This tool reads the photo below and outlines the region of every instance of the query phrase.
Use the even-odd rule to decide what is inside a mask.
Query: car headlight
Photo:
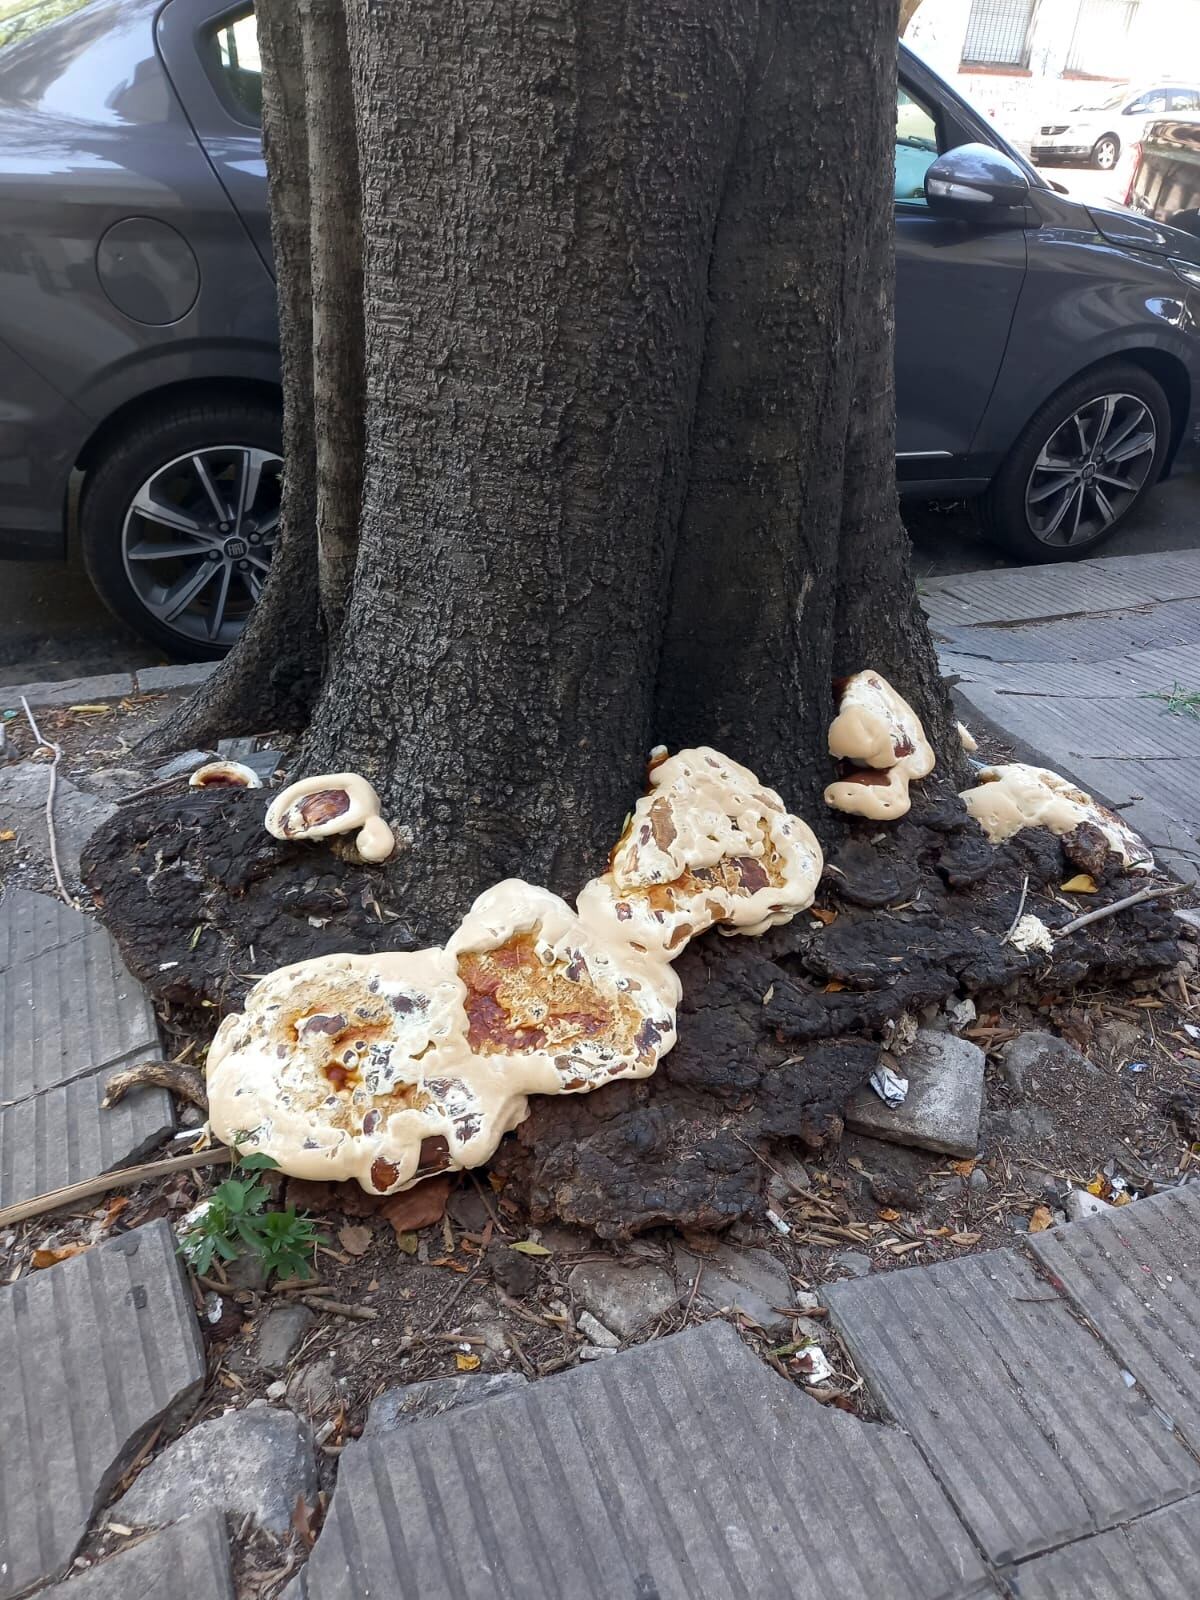
[[[1178,258],[1170,258],[1170,264],[1178,276],[1191,286],[1200,289],[1200,266]]]

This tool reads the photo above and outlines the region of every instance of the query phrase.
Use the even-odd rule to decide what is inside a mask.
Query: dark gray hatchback
[[[0,0],[0,556],[63,558],[69,485],[83,471],[79,516],[85,561],[96,588],[113,611],[174,655],[220,655],[237,635],[262,585],[277,527],[280,475],[279,370],[259,116],[261,80],[250,0],[36,0],[19,11]],[[903,50],[896,134],[898,475],[903,494],[928,498],[978,496],[991,534],[1024,560],[1060,559],[1093,550],[1172,464],[1191,460],[1197,444],[1194,397],[1200,390],[1200,241],[1149,220],[1083,206],[1058,193],[932,72]]]

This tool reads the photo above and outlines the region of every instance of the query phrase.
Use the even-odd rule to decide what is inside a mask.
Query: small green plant
[[[262,1153],[235,1157],[234,1174],[219,1185],[208,1200],[196,1208],[179,1248],[198,1274],[208,1274],[216,1259],[231,1263],[247,1251],[259,1257],[268,1276],[273,1272],[281,1278],[310,1277],[312,1270],[311,1260],[315,1246],[326,1241],[310,1219],[298,1216],[293,1206],[283,1210],[267,1210],[270,1192],[257,1174],[277,1168],[278,1162]]]
[[[1144,694],[1138,697],[1157,700],[1163,703],[1165,714],[1186,715],[1200,721],[1200,691],[1187,689],[1176,681],[1170,691],[1160,691]]]

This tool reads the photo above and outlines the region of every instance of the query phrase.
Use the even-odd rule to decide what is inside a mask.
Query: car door
[[[925,201],[924,174],[941,151],[964,140],[933,97],[902,79],[897,110],[895,201],[896,229],[896,315],[897,465],[901,483],[971,475],[970,447],[1000,369],[1027,267],[1026,239],[1022,229],[999,229],[935,217]]]
[[[252,0],[221,4],[214,0],[169,0],[158,17],[156,31],[159,49],[176,91],[211,164],[268,268],[272,266],[266,173],[261,136],[261,70]]]

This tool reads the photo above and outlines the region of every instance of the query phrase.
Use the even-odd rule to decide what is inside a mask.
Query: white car
[[[1081,159],[1102,170],[1112,171],[1124,149],[1139,140],[1150,120],[1168,113],[1189,117],[1200,116],[1200,88],[1183,85],[1161,85],[1131,91],[1128,85],[1057,115],[1057,120],[1042,125],[1031,142],[1031,157],[1036,163],[1053,165]]]

